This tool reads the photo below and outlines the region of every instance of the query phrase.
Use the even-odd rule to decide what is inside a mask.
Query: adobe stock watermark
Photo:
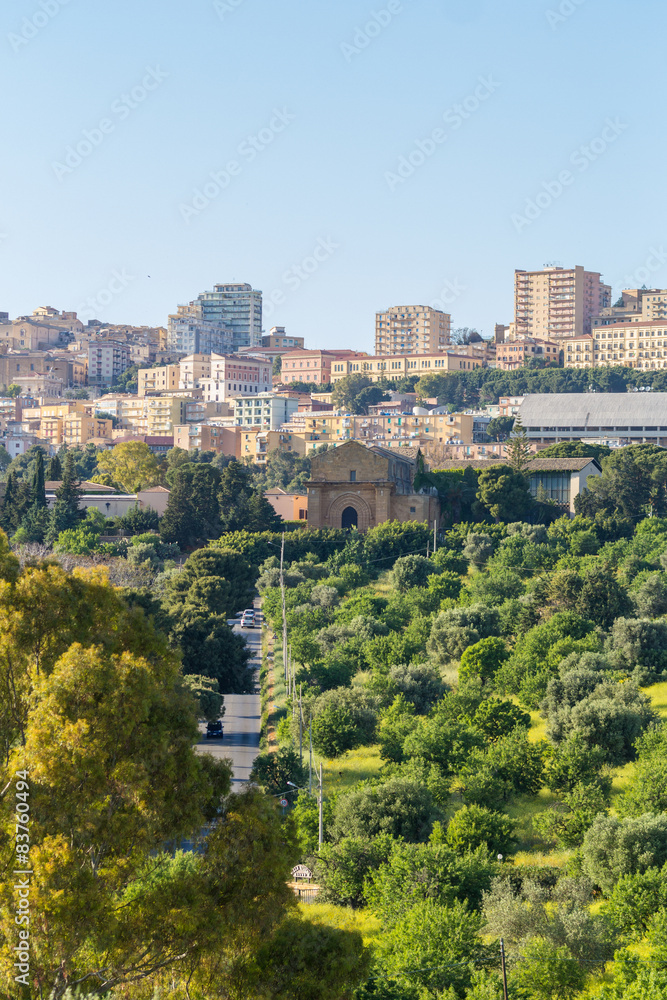
[[[128,92],[124,92],[111,104],[110,111],[114,118],[105,117],[101,119],[94,128],[82,130],[82,137],[72,145],[67,146],[62,161],[52,161],[52,168],[57,179],[62,182],[64,178],[70,175],[101,146],[108,136],[116,130],[118,123],[124,121],[168,78],[169,74],[157,67],[146,67],[146,72],[141,81]]]
[[[563,0],[556,9],[550,9],[545,12],[546,19],[553,31],[556,30],[561,24],[566,22],[585,2],[585,0]]]
[[[17,33],[9,33],[7,39],[14,52],[17,53],[40,33],[57,15],[63,7],[70,3],[70,0],[40,0],[38,7],[32,15],[24,17],[20,28]]]
[[[318,271],[325,262],[329,260],[340,247],[329,235],[327,238],[320,237],[310,254],[298,263],[292,265],[281,275],[282,285],[294,293]],[[282,306],[289,297],[282,287],[273,289],[268,295],[264,296],[263,315],[267,318],[273,314],[277,306]]]
[[[652,275],[664,268],[667,264],[667,252],[662,245],[656,247],[650,247],[648,255],[643,265],[637,267],[633,273],[624,277],[622,287],[626,289],[636,288],[640,288],[644,285],[650,288],[650,280]],[[622,284],[619,281],[615,284]]]
[[[135,281],[135,276],[127,273],[126,268],[113,270],[107,284],[93,295],[86,298],[84,304],[77,307],[76,312],[81,320],[97,319],[101,311],[110,305],[113,300],[124,292],[131,282]]]
[[[542,182],[541,188],[533,198],[527,199],[522,213],[512,213],[511,221],[517,233],[530,226],[538,219],[575,183],[578,174],[569,169],[562,169],[555,179]],[[608,118],[600,134],[587,144],[579,146],[569,157],[569,163],[578,170],[579,174],[586,172],[592,164],[605,154],[608,150],[630,126],[617,118]]]
[[[371,43],[373,39],[377,37],[389,26],[396,16],[404,11],[402,0],[389,0],[385,7],[379,10],[373,10],[368,21],[362,26],[356,26],[352,42],[341,42],[340,48],[347,64],[351,63],[354,57],[362,53]]]
[[[244,0],[213,0],[213,6],[220,20],[223,21],[228,14],[232,13],[246,1]]]
[[[448,279],[444,281],[442,289],[440,291],[439,296],[430,302],[430,308],[438,310],[445,311],[463,294],[467,291],[467,287],[460,282],[457,277],[452,281]]]
[[[228,161],[224,168],[210,172],[209,177],[201,186],[194,189],[191,202],[179,204],[179,211],[186,225],[189,225],[192,219],[197,217],[231,185],[233,177],[238,177],[243,171],[245,165],[252,163],[258,155],[268,148],[283,131],[295,120],[296,116],[284,108],[275,108],[269,123],[255,134],[247,136],[237,147],[236,153],[239,158]]]
[[[390,191],[394,192],[398,186],[404,184],[431,157],[435,154],[439,147],[448,140],[450,132],[458,131],[500,87],[500,83],[494,79],[492,75],[478,78],[477,87],[460,102],[451,106],[442,115],[443,121],[450,127],[449,131],[441,127],[436,128],[424,139],[416,139],[412,150],[406,155],[400,155],[395,171],[385,171],[384,177]]]

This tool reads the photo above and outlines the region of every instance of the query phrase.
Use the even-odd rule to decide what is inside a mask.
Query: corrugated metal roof
[[[667,426],[667,392],[630,392],[626,393],[585,393],[537,394],[527,395],[520,407],[519,416],[524,427],[549,427],[554,426],[589,427]]]
[[[537,458],[530,461],[526,468],[528,472],[555,471],[580,471],[591,463],[600,468],[595,458],[591,456],[589,457],[555,458]],[[440,461],[434,471],[447,471],[464,469],[468,467],[481,471],[485,469],[509,464],[509,460],[500,458],[474,459],[467,460],[463,458]]]

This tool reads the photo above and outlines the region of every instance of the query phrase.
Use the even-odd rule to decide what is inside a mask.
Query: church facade
[[[349,442],[311,458],[311,479],[306,485],[308,497],[308,527],[314,529],[324,527],[356,529],[362,532],[389,520],[424,522],[432,526],[435,521],[440,522],[440,504],[436,497],[415,493],[412,485],[417,469],[416,453],[366,446],[356,441]]]

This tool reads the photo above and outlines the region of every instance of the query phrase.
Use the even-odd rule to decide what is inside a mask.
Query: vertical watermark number
[[[24,770],[16,772],[15,795],[16,802],[15,809],[15,865],[14,874],[15,878],[13,886],[16,903],[15,923],[18,928],[18,940],[14,950],[16,957],[14,964],[18,974],[14,977],[16,982],[29,987],[30,963],[29,959],[30,919],[30,877],[32,873],[30,866],[30,835],[29,831],[30,813],[28,771]]]

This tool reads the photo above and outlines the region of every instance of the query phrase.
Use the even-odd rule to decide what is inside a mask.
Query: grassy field
[[[382,929],[381,921],[375,917],[367,910],[354,910],[348,907],[341,907],[330,904],[308,903],[300,903],[299,907],[305,917],[311,921],[339,929],[358,931],[362,936],[365,946],[371,945],[377,941]]]

